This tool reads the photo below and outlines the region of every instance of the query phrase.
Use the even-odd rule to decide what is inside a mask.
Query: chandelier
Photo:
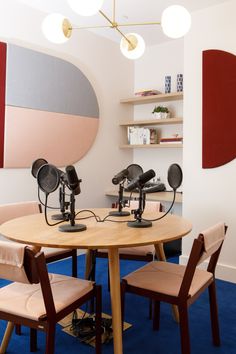
[[[139,26],[156,25],[160,25],[165,35],[171,38],[179,38],[184,36],[190,28],[191,24],[191,18],[190,14],[183,6],[177,5],[173,5],[166,8],[163,12],[161,18],[161,22],[120,23],[117,23],[115,18],[116,8],[116,0],[113,0],[112,18],[110,18],[101,10],[104,0],[67,0],[68,3],[72,10],[78,14],[84,16],[91,16],[98,13],[106,19],[107,23],[106,25],[83,26],[76,27],[72,26],[69,20],[59,13],[54,13],[47,16],[42,23],[42,30],[46,38],[53,43],[64,43],[70,38],[74,30],[101,28],[111,28],[117,31],[121,35],[120,48],[121,51],[124,56],[130,59],[136,59],[142,56],[145,50],[145,43],[142,37],[136,33],[125,33],[120,28]]]

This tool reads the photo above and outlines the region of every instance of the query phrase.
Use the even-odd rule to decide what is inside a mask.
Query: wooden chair
[[[190,343],[188,317],[188,308],[201,294],[204,290],[208,288],[210,305],[211,321],[213,341],[214,345],[219,346],[220,342],[215,280],[215,270],[221,249],[225,237],[226,229],[224,223],[218,223],[200,234],[194,241],[188,262],[186,266],[177,264],[155,261],[149,263],[143,267],[131,273],[123,278],[121,286],[123,315],[124,318],[124,307],[125,293],[128,292],[144,296],[153,300],[154,304],[153,329],[158,330],[160,317],[160,301],[169,303],[178,307],[179,314],[181,343],[182,354],[190,354]],[[197,269],[197,265],[210,257],[207,270]]]
[[[31,331],[31,351],[36,351],[35,335],[37,330],[43,330],[46,334],[46,354],[53,354],[55,346],[55,337],[56,323],[75,310],[89,300],[94,298],[96,303],[96,354],[101,354],[101,287],[90,281],[62,275],[54,274],[48,274],[45,257],[43,252],[36,253],[32,247],[14,242],[10,242],[0,241],[0,277],[14,282],[8,285],[0,288],[0,319],[7,320],[11,324],[18,324],[30,327]],[[9,338],[5,338],[5,342],[0,349],[3,354],[5,351],[5,346]]]
[[[8,204],[0,205],[0,224],[1,224],[11,219],[19,217],[42,212],[40,204],[36,201],[27,201],[25,202],[21,202]],[[48,263],[63,259],[70,257],[72,258],[72,276],[77,278],[77,250],[75,249],[46,248],[45,247],[41,249],[44,253],[46,258],[46,262]]]
[[[146,245],[148,246],[131,247],[123,248],[119,249],[119,258],[121,259],[143,261],[149,262],[153,261],[153,260],[155,256],[155,249],[154,245]],[[163,208],[160,202],[158,202],[146,201],[145,211],[153,211],[158,212],[162,211]],[[107,250],[103,249],[99,249],[96,253],[96,257],[101,258],[107,258],[108,254]],[[138,201],[134,200],[135,201],[130,201],[130,205],[129,210],[136,209],[138,206]]]
[[[152,262],[156,258],[162,261],[166,261],[169,255],[171,256],[180,254],[181,250],[179,246],[179,240],[177,240],[178,244],[176,244],[176,241],[169,242],[169,244],[163,245],[163,243],[158,244],[156,248],[152,245],[141,246],[135,247],[131,247],[123,248],[119,249],[119,258],[123,260],[132,260],[137,261]],[[163,206],[160,202],[154,201],[146,201],[145,206],[145,210],[149,212],[155,212],[157,213],[163,211]],[[108,253],[106,249],[100,249],[95,252],[95,257],[102,258],[108,258]],[[130,205],[129,210],[138,209],[138,200],[130,201]],[[149,317],[152,318],[152,300],[149,303]],[[94,267],[91,279],[95,280],[95,265]],[[175,309],[173,309],[176,321],[178,321],[178,315]],[[108,280],[109,278],[109,267],[108,269]],[[96,262],[93,263],[96,264]]]

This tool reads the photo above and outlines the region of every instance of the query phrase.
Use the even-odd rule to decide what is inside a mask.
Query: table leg
[[[123,354],[122,345],[122,330],[121,309],[120,286],[120,275],[119,258],[118,249],[109,249],[108,252],[109,263],[110,289],[111,298],[112,314],[113,339],[114,343],[114,354]]]
[[[7,347],[11,337],[12,332],[14,328],[14,324],[12,322],[8,322],[5,332],[0,348],[0,354],[2,354],[6,353]]]
[[[89,249],[88,249],[86,253],[86,257],[85,264],[86,262],[85,269],[85,279],[88,279],[91,269],[92,263],[92,257],[93,251]]]
[[[163,243],[159,243],[154,245],[155,247],[156,254],[159,260],[162,261],[166,261],[166,258],[164,250]],[[172,308],[173,315],[176,322],[179,322],[179,314],[178,309],[176,305],[173,305]]]

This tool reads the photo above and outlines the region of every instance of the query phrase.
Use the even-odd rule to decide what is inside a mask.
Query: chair
[[[154,261],[135,271],[124,277],[122,280],[121,286],[123,317],[124,319],[124,313],[125,293],[128,292],[144,296],[153,300],[154,304],[153,329],[158,331],[160,318],[160,302],[163,301],[177,306],[179,312],[181,344],[182,354],[190,354],[190,343],[188,317],[188,308],[192,303],[196,301],[203,291],[208,287],[211,318],[212,335],[214,345],[219,346],[220,342],[215,280],[215,270],[221,249],[225,237],[226,229],[224,223],[218,223],[200,234],[194,241],[188,262],[186,266],[182,265],[158,261]],[[210,258],[207,270],[197,268],[197,265]]]
[[[42,212],[40,204],[36,201],[27,201],[25,202],[21,202],[9,204],[0,205],[0,224],[1,224],[11,219],[19,217]],[[46,248],[41,248],[44,253],[46,258],[46,262],[48,263],[67,258],[72,256],[72,276],[77,278],[77,250],[75,249]]]
[[[46,334],[46,354],[53,354],[55,346],[55,335],[56,323],[75,310],[89,300],[94,298],[96,303],[96,354],[101,354],[101,287],[90,281],[62,275],[54,274],[48,274],[45,257],[43,252],[36,253],[32,247],[14,242],[10,242],[0,241],[0,277],[14,282],[0,288],[0,318],[14,324],[24,325],[30,327],[31,331],[31,351],[35,351],[35,335],[37,330],[43,330]],[[0,348],[4,352],[6,348]],[[16,302],[18,306],[13,306]]]
[[[156,250],[153,244],[149,245],[135,247],[131,247],[123,248],[119,249],[119,258],[123,260],[131,260],[149,262],[153,261],[157,256],[159,260],[165,261],[166,259],[165,249],[163,243],[158,244]],[[145,210],[149,212],[159,212],[163,211],[163,207],[161,203],[156,201],[146,201],[145,206]],[[102,258],[108,258],[108,253],[106,249],[100,249],[95,252],[95,257]],[[138,208],[138,200],[131,200],[129,208],[130,210]],[[150,300],[149,307],[149,317],[152,318],[152,303]],[[95,280],[95,265],[94,268],[91,279]],[[108,280],[109,278],[109,267],[108,269]],[[177,317],[176,313],[175,315],[176,319]]]
[[[153,261],[153,260],[155,256],[155,249],[154,245],[146,245],[148,246],[131,247],[123,248],[119,249],[119,255],[120,259],[143,261],[149,262]],[[153,211],[157,212],[162,211],[163,208],[160,202],[158,202],[146,201],[145,211]],[[96,253],[96,257],[101,258],[107,258],[108,254],[107,250],[103,249],[99,249]],[[138,208],[138,202],[139,201],[135,200],[134,201],[130,201],[130,206],[129,208],[130,210]]]

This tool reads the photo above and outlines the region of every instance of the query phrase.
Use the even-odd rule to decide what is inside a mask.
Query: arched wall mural
[[[234,105],[236,101],[236,55],[220,50],[212,49],[203,51],[203,95],[202,100],[203,104],[202,127],[202,168],[213,168],[221,166],[235,159],[236,155],[236,113]]]
[[[57,166],[63,166],[77,162],[85,155],[92,145],[97,134],[99,121],[99,110],[97,98],[93,88],[88,80],[78,67],[62,59],[19,46],[0,42],[0,167],[5,168],[30,167],[33,161],[39,158],[43,158]]]

